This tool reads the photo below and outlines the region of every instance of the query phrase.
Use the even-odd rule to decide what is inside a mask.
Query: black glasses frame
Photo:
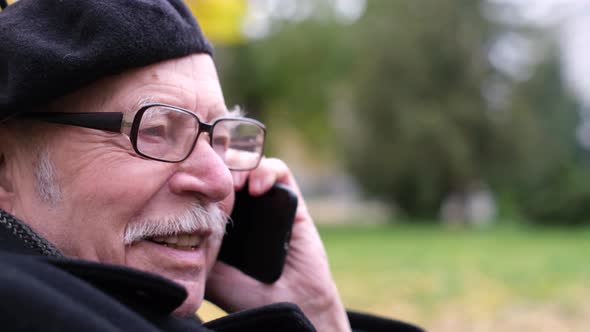
[[[255,125],[262,129],[263,135],[262,152],[264,149],[264,145],[266,138],[266,127],[260,122],[254,119],[237,117],[221,117],[210,123],[202,122],[196,114],[185,109],[167,104],[157,103],[152,103],[142,106],[136,113],[131,123],[124,122],[124,113],[118,112],[82,112],[78,113],[66,112],[34,112],[22,113],[16,116],[19,118],[29,119],[52,123],[81,127],[125,134],[123,128],[130,125],[130,131],[128,135],[133,147],[134,151],[139,155],[146,158],[163,162],[178,163],[187,159],[194,150],[199,137],[201,133],[206,132],[209,137],[209,144],[212,145],[213,131],[216,125],[225,120],[237,120],[250,123]],[[145,154],[138,150],[137,144],[137,140],[140,124],[144,114],[148,109],[159,106],[170,108],[193,117],[198,121],[198,131],[187,154],[183,158],[176,160],[169,160],[156,158]],[[248,170],[256,168],[261,159],[259,159],[257,164],[250,168],[241,170]]]

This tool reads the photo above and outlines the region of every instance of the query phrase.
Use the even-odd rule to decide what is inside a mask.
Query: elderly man
[[[352,313],[346,314],[330,273],[325,251],[288,166],[278,160],[261,158],[264,125],[226,109],[209,46],[193,17],[179,0],[21,0],[0,12],[0,266],[1,330],[44,331],[82,330],[87,331],[278,331],[342,331],[370,327],[380,330],[416,331],[411,325]],[[264,194],[277,182],[292,188],[299,198],[289,253],[281,279],[270,285],[264,284],[216,260],[227,218],[233,207],[234,191],[243,187],[247,179],[252,196]],[[233,314],[202,325],[194,315],[205,297]],[[251,145],[243,144],[242,130],[256,137]]]

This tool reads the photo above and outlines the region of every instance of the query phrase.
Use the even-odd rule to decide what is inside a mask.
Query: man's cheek
[[[232,191],[226,198],[219,203],[220,208],[224,211],[227,216],[231,215],[235,201],[235,191]]]
[[[217,256],[219,252],[221,244],[223,238],[210,238],[210,244],[209,249],[207,253],[208,257],[207,258],[207,272],[209,275],[209,273],[213,267],[217,259]]]

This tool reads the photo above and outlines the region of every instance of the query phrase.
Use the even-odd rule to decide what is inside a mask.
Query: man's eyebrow
[[[152,96],[140,96],[131,106],[129,109],[125,110],[127,112],[125,113],[130,113],[138,111],[140,108],[147,104],[155,102],[157,100]]]
[[[227,116],[232,117],[245,117],[246,113],[244,109],[238,105],[235,105],[226,111]]]
[[[235,105],[230,108],[224,105],[215,107],[209,111],[217,110],[221,110],[216,117],[245,117],[246,113],[244,109],[239,105]],[[126,113],[132,113],[138,111],[139,109],[147,104],[157,102],[157,98],[153,96],[147,96],[143,95],[136,99],[136,100],[131,107],[125,110]]]
[[[218,106],[209,108],[208,113],[208,118],[206,121],[212,122],[217,119],[225,117],[238,118],[243,118],[246,116],[246,112],[240,105],[235,105],[230,108],[224,105],[220,105]]]

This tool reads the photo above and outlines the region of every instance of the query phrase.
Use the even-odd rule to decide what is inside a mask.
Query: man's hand
[[[250,195],[257,196],[264,194],[276,183],[284,184],[294,191],[298,197],[298,204],[288,254],[282,275],[275,283],[268,285],[251,278],[235,268],[221,262],[217,262],[210,273],[206,286],[206,298],[228,312],[237,311],[278,302],[291,302],[297,304],[312,322],[318,331],[351,331],[345,310],[330,272],[326,253],[316,228],[310,216],[300,191],[291,172],[283,162],[277,159],[263,159],[257,169],[249,172],[233,172],[235,190],[241,189],[248,178]]]

